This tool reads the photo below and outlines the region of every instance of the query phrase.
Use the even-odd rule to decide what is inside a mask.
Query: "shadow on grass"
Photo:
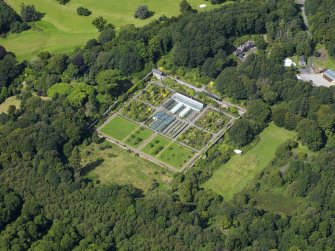
[[[84,176],[89,173],[89,172],[93,170],[104,162],[104,159],[99,159],[94,161],[93,161],[89,163],[81,169],[80,175]]]

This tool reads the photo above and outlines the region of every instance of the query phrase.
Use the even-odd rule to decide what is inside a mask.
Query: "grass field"
[[[98,33],[90,23],[96,16],[103,16],[111,23],[119,27],[126,24],[134,24],[137,26],[142,26],[158,18],[164,14],[169,17],[179,15],[179,6],[180,0],[166,0],[163,2],[159,0],[125,0],[121,1],[113,0],[101,0],[97,1],[89,0],[71,0],[68,4],[64,5],[59,4],[56,0],[6,0],[7,3],[19,12],[21,3],[34,5],[38,11],[45,13],[45,17],[41,21],[37,22],[35,28],[20,34],[11,34],[5,39],[0,39],[0,44],[4,45],[6,49],[15,53],[19,59],[29,59],[34,56],[39,52],[47,50],[53,53],[64,53],[72,51],[75,47],[84,45],[87,40],[98,37]],[[134,13],[139,4],[146,4],[154,14],[151,18],[144,20],[134,19]],[[205,3],[208,7],[201,9],[203,11],[212,9],[221,5],[212,6],[209,2],[201,0],[189,0],[188,2],[195,8],[200,10],[199,5]],[[78,16],[75,10],[80,6],[86,7],[92,11],[92,15],[88,17]]]
[[[85,174],[89,178],[98,180],[104,184],[108,183],[131,184],[142,189],[146,190],[150,188],[153,180],[155,179],[159,184],[160,188],[167,189],[169,188],[169,183],[172,179],[172,173],[153,163],[137,156],[113,144],[108,148],[101,150],[97,144],[92,144],[81,149],[82,161],[82,165],[84,166]],[[97,158],[101,158],[103,159],[102,163],[97,163]]]
[[[123,141],[131,146],[136,147],[137,147],[145,140],[150,137],[153,133],[153,132],[145,128],[141,127],[134,132],[134,133],[127,137],[125,141]]]
[[[269,190],[265,191],[261,189],[261,190],[250,194],[251,200],[251,204],[254,204],[255,207],[261,209],[278,214],[284,213],[286,215],[292,215],[295,211],[299,204],[305,200],[300,197],[293,197],[287,194],[284,188],[277,188]]]
[[[123,140],[129,135],[138,127],[135,123],[131,122],[126,119],[119,116],[116,116],[106,125],[101,129],[101,132],[106,134],[118,140]]]
[[[264,169],[271,161],[275,157],[275,152],[278,146],[290,138],[294,138],[295,133],[278,127],[271,123],[260,135],[260,141],[250,150],[241,156],[237,155],[233,156],[229,162],[221,166],[218,170],[214,172],[212,178],[203,184],[206,189],[210,189],[217,193],[222,195],[226,200],[230,200],[233,196],[235,194],[239,192],[247,185],[249,181],[253,179],[257,173]]]
[[[171,165],[175,167],[180,168],[191,158],[193,157],[194,153],[193,151],[183,146],[176,143],[171,143],[168,147],[164,149],[158,157],[158,159]]]
[[[8,98],[1,104],[0,105],[0,113],[5,112],[3,113],[7,113],[8,109],[10,105],[14,105],[18,110],[20,108],[21,100],[19,100],[14,96]]]
[[[142,150],[143,152],[155,157],[156,156],[167,146],[172,142],[168,139],[159,135],[158,135],[149,142]]]

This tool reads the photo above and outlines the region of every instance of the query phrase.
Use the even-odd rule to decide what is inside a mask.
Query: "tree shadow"
[[[100,159],[93,161],[89,163],[81,169],[80,173],[83,177],[84,176],[89,173],[89,172],[93,170],[104,162],[104,159]]]

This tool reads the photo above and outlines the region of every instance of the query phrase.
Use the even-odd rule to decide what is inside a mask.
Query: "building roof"
[[[201,103],[188,97],[183,95],[179,93],[175,93],[174,95],[173,93],[172,99],[173,99],[178,102],[190,107],[195,110],[200,111],[203,109],[204,105]]]
[[[326,75],[330,78],[334,80],[335,80],[335,71],[330,69],[327,70],[323,73]]]
[[[163,72],[160,71],[156,69],[152,69],[152,73],[155,74],[162,76],[164,75]]]
[[[287,67],[296,66],[296,62],[295,64],[291,59],[287,58],[284,60],[284,66]]]

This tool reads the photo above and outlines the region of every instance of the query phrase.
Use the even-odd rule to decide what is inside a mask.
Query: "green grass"
[[[37,10],[46,14],[42,21],[36,22],[36,29],[23,32],[19,34],[11,34],[5,39],[0,39],[0,44],[6,47],[6,49],[15,53],[19,59],[29,59],[34,56],[39,52],[47,50],[53,53],[66,53],[72,51],[75,47],[84,45],[87,40],[98,37],[98,33],[90,22],[97,16],[103,16],[111,23],[115,25],[119,28],[123,25],[130,24],[134,24],[137,26],[142,26],[158,18],[164,14],[169,17],[179,15],[179,6],[180,0],[166,0],[163,2],[159,0],[125,0],[121,1],[113,0],[71,0],[68,4],[64,5],[59,4],[56,0],[6,0],[7,3],[19,12],[21,3],[34,5]],[[145,4],[155,13],[151,18],[144,20],[134,19],[134,13],[139,4]],[[201,0],[189,0],[188,2],[195,8],[199,9],[199,5],[203,3],[207,4],[206,8],[200,9],[204,11],[219,7],[220,5],[213,6],[209,2]],[[75,10],[80,6],[86,7],[92,11],[92,15],[88,17],[78,16]]]
[[[213,176],[206,182],[202,185],[207,189],[210,189],[217,193],[222,195],[226,200],[230,200],[233,196],[235,194],[239,192],[254,178],[256,174],[262,170],[274,159],[276,150],[279,145],[291,138],[294,138],[295,133],[278,127],[271,123],[260,135],[260,140],[254,147],[244,154],[240,156],[238,155],[233,156],[229,162],[223,165],[213,173]]]
[[[129,135],[138,127],[135,123],[131,122],[126,119],[119,116],[116,116],[106,125],[101,129],[101,132],[110,136],[118,140],[123,140]]]
[[[292,215],[295,211],[300,203],[301,203],[305,200],[300,197],[293,197],[287,194],[286,190],[283,188],[275,188],[277,189],[265,190],[261,190],[250,194],[251,200],[250,198],[250,203],[254,205],[256,208],[263,209],[269,212],[272,212],[278,214]]]
[[[150,141],[142,150],[143,152],[152,156],[156,156],[167,146],[172,142],[168,139],[159,135],[158,135]]]
[[[153,133],[153,132],[145,128],[141,127],[134,132],[134,133],[127,137],[125,141],[124,142],[131,146],[136,147],[137,147],[145,140],[150,137]]]
[[[313,61],[312,61],[315,67],[318,68],[331,69],[335,70],[335,59],[334,59],[330,56],[328,52],[323,45],[319,44],[316,47],[317,50],[325,55],[325,58],[319,58],[313,57]]]
[[[171,143],[168,147],[164,149],[158,157],[158,159],[177,168],[181,168],[192,156],[193,158],[194,153],[192,150],[185,147],[181,145],[176,143]]]
[[[142,189],[147,190],[151,187],[151,184],[154,179],[159,183],[161,189],[168,189],[172,178],[172,173],[165,169],[149,161],[135,155],[115,145],[109,143],[110,147],[102,150],[98,147],[101,145],[93,144],[81,148],[82,164],[87,173],[83,173],[89,178],[98,180],[103,184],[110,183],[131,184]],[[103,162],[97,165],[95,163],[98,158],[102,158]]]
[[[4,102],[0,104],[0,113],[5,112],[3,113],[7,113],[8,109],[10,105],[13,105],[17,108],[15,109],[19,109],[20,108],[21,100],[19,100],[14,96],[7,98]]]

